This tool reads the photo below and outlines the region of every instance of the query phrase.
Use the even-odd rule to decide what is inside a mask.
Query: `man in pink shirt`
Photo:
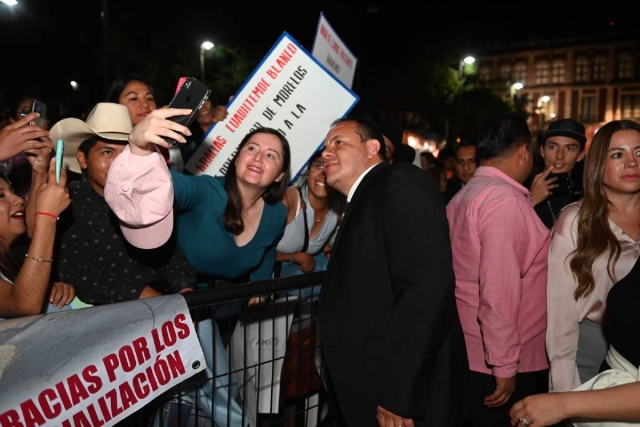
[[[547,259],[550,234],[532,208],[529,192],[522,184],[531,172],[533,161],[530,132],[524,119],[514,114],[495,116],[486,122],[479,137],[478,150],[480,165],[474,176],[453,198],[447,206],[456,282],[456,300],[465,338],[469,361],[470,419],[468,426],[510,426],[508,409],[518,400],[542,390],[548,378],[543,373],[549,368],[545,352]],[[527,420],[522,420],[522,427],[527,427]]]

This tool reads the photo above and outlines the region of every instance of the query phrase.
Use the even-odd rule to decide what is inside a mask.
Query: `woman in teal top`
[[[225,189],[225,181],[231,177],[187,176],[171,170],[174,187],[174,202],[177,214],[177,231],[176,235],[179,246],[183,249],[189,262],[199,274],[230,281],[253,281],[270,279],[276,255],[276,244],[283,232],[286,220],[286,209],[280,201],[270,204],[265,195],[264,206],[258,227],[252,239],[244,245],[239,246],[234,233],[225,228],[224,217],[229,198]],[[227,174],[235,172],[233,161]],[[245,136],[246,141],[258,132]],[[261,133],[269,134],[268,130],[260,129]],[[242,146],[247,142],[243,141]]]
[[[288,142],[284,136],[272,128],[258,128],[247,134],[241,141],[224,178],[205,175],[189,176],[170,170],[173,183],[174,206],[177,214],[176,227],[176,237],[189,262],[198,273],[216,279],[231,281],[263,280],[270,279],[276,254],[276,246],[284,230],[287,212],[282,199],[288,183],[288,173],[290,162],[290,151]],[[123,150],[121,161],[126,163],[126,167],[111,168],[107,181],[107,186],[118,180],[119,173],[126,174],[139,169],[145,161],[145,157],[155,152],[152,144],[168,147],[168,143],[161,136],[173,138],[179,141],[186,140],[180,133],[188,135],[189,129],[166,118],[188,111],[166,108],[153,111],[133,129],[129,137],[129,152]],[[153,209],[154,204],[138,203],[137,210]],[[165,167],[159,163],[156,167]]]
[[[287,213],[282,199],[287,186],[290,161],[290,150],[288,142],[278,131],[270,128],[259,128],[248,133],[242,140],[224,178],[206,176],[186,176],[172,170],[174,206],[177,213],[176,237],[189,262],[198,273],[222,280],[242,282],[246,275],[251,281],[270,279],[276,255],[276,246],[284,230]],[[212,414],[218,425],[226,425],[229,418],[231,425],[246,425],[246,417],[234,401],[227,401],[227,375],[230,370],[216,323],[208,319],[197,323],[198,332],[207,362],[206,377],[212,380],[203,382],[197,395],[201,411]],[[153,111],[133,129],[129,137],[129,147],[118,156],[120,167],[112,167],[107,178],[107,185],[115,185],[121,175],[140,168],[144,158],[154,152],[153,144],[169,147],[162,135],[185,143],[184,135],[190,135],[188,128],[165,118],[177,115],[189,114],[190,110],[179,110],[166,108]],[[137,210],[152,209],[154,204],[138,203]],[[212,382],[215,377],[216,387],[212,390]],[[114,208],[109,197],[105,196],[108,203]],[[156,167],[167,167],[161,163]]]

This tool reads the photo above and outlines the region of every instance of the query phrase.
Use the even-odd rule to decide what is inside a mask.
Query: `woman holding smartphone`
[[[170,237],[173,227],[173,206],[177,214],[176,225],[176,238],[188,261],[210,285],[221,281],[238,283],[271,279],[276,253],[276,245],[284,230],[287,212],[281,200],[287,186],[290,154],[288,141],[274,129],[262,128],[252,131],[243,138],[224,177],[200,176],[187,176],[168,169],[160,157],[154,150],[153,145],[168,147],[165,138],[174,139],[183,144],[190,131],[185,127],[166,118],[174,116],[190,114],[190,110],[167,109],[155,110],[134,128],[129,137],[129,144],[115,160],[110,169],[105,188],[105,199],[120,219],[123,235],[135,246],[147,248],[161,245]],[[202,344],[215,350],[206,353],[211,357],[218,356],[216,360],[207,360],[207,378],[228,374],[230,367],[219,368],[228,363],[216,323],[208,319],[198,323],[198,333],[201,338],[215,336],[214,342]],[[199,402],[204,411],[222,419],[222,425],[226,425],[227,404],[226,389],[219,387],[212,391],[211,381],[205,381]],[[149,225],[141,227],[136,218],[149,218]],[[231,406],[232,413],[243,415],[233,400]],[[138,197],[128,197],[139,189]]]
[[[550,391],[570,391],[597,374],[608,349],[608,344],[605,334],[610,313],[607,314],[607,295],[617,280],[627,275],[640,255],[640,124],[629,120],[607,122],[595,135],[586,158],[584,177],[584,198],[566,207],[555,222],[549,254],[547,296],[548,304],[547,351],[550,361]]]
[[[226,281],[266,280],[270,279],[276,254],[276,244],[283,232],[286,219],[286,208],[281,201],[287,185],[290,154],[288,141],[277,131],[269,128],[259,128],[246,135],[241,142],[235,155],[231,160],[225,177],[213,177],[208,175],[188,176],[170,170],[170,179],[161,183],[170,190],[173,183],[172,194],[177,215],[176,226],[177,241],[198,273]],[[176,115],[186,114],[190,111],[166,108],[154,111],[131,131],[128,146],[116,159],[108,174],[105,195],[107,201],[125,224],[131,222],[121,206],[120,187],[126,180],[128,188],[133,188],[149,178],[129,180],[127,174],[147,168],[166,174],[167,167],[159,162],[153,144],[168,147],[165,136],[183,143],[185,139],[181,134],[189,135],[189,129],[166,118]],[[171,223],[162,221],[146,230],[129,228],[125,234],[128,240],[139,231],[149,236],[146,246],[161,245],[170,233]],[[152,199],[140,197],[136,209],[141,210],[147,207],[144,202]],[[153,202],[169,204],[171,200],[162,199]],[[161,232],[150,233],[153,228]],[[135,246],[141,243],[130,240]]]
[[[31,159],[34,168],[48,168],[48,181],[40,183],[32,190],[37,197],[33,197],[26,209],[24,200],[14,192],[10,182],[4,175],[0,175],[0,318],[18,317],[38,314],[42,312],[48,290],[52,263],[53,248],[58,215],[68,207],[70,200],[66,184],[66,172],[62,171],[60,182],[56,184],[56,173],[55,160],[50,158],[51,148],[41,148],[38,154]],[[30,243],[21,266],[12,259],[10,249],[14,242],[26,232],[25,217],[25,209],[35,220],[35,225],[32,230]],[[73,287],[62,283],[55,283],[49,292],[49,302],[59,308],[71,302],[75,296]]]

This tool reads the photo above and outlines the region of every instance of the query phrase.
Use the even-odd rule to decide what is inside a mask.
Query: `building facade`
[[[640,120],[640,32],[630,33],[612,33],[587,36],[578,36],[498,46],[482,49],[477,56],[477,76],[479,86],[504,90],[505,98],[509,98],[530,114],[529,123],[533,133],[543,132],[551,121],[564,118],[571,118],[584,124],[587,129],[588,141],[603,124],[611,120],[624,119]]]

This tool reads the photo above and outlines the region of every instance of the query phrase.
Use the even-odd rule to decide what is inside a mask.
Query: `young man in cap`
[[[576,164],[584,159],[586,154],[585,149],[586,139],[584,126],[578,122],[571,119],[562,119],[552,123],[543,137],[540,149],[540,154],[544,160],[545,170],[535,176],[531,185],[532,202],[537,214],[547,228],[552,228],[554,221],[565,206],[578,200],[582,197],[582,183],[581,177],[576,177],[574,171]]]
[[[74,118],[65,119],[57,123],[51,130],[52,140],[63,139],[65,143],[64,165],[71,171],[82,174],[82,179],[67,184],[73,202],[60,221],[60,232],[56,240],[57,249],[56,264],[59,279],[74,286],[79,299],[85,303],[95,305],[156,296],[171,292],[182,292],[195,289],[195,270],[188,264],[184,254],[173,240],[153,250],[138,249],[127,242],[123,235],[116,216],[105,201],[104,192],[107,174],[112,162],[125,147],[132,127],[127,107],[113,103],[98,103],[84,122]]]

